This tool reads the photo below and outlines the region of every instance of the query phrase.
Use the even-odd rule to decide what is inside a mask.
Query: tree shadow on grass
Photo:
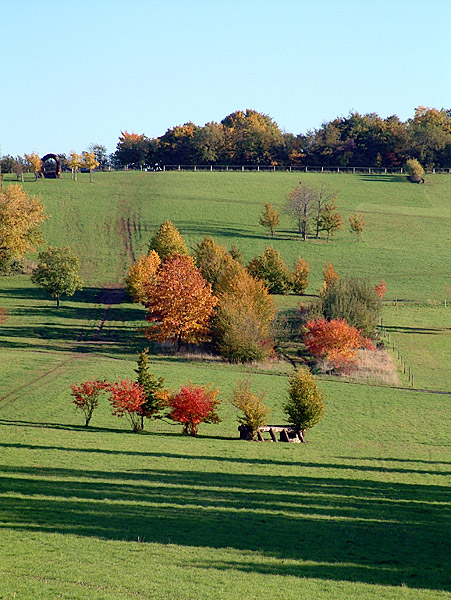
[[[189,470],[147,469],[133,472],[31,467],[4,467],[0,487],[3,494],[2,518],[9,528],[21,531],[42,531],[93,537],[110,540],[125,540],[210,548],[228,548],[260,554],[238,562],[215,561],[214,551],[206,564],[202,558],[194,558],[194,566],[207,569],[234,569],[255,573],[284,575],[432,589],[445,589],[450,585],[444,566],[447,562],[451,522],[445,504],[450,498],[446,488],[434,485],[423,485],[331,477],[268,475]]]
[[[359,181],[372,182],[395,183],[410,183],[406,175],[393,175],[387,174],[373,175],[367,174],[369,175],[363,175],[359,177]]]
[[[436,476],[451,476],[451,471],[444,471],[433,469],[417,469],[398,467],[382,467],[363,465],[345,464],[341,462],[329,463],[300,461],[288,461],[276,459],[211,455],[180,454],[172,452],[121,450],[105,448],[77,448],[62,446],[12,443],[0,443],[0,447],[17,449],[76,452],[88,454],[103,454],[109,456],[125,456],[177,460],[189,459],[195,461],[221,462],[249,465],[267,465],[322,469],[344,471],[356,471],[364,473],[426,474]],[[75,426],[49,423],[36,423],[24,421],[11,421],[0,419],[0,425],[26,426],[85,431],[90,432],[127,433],[137,436],[133,432],[119,429]],[[247,444],[252,442],[243,442],[234,437],[197,435],[197,439],[213,439],[241,444]],[[181,431],[176,433],[144,431],[139,436],[183,437]],[[423,464],[448,464],[432,461]]]
[[[397,326],[396,325],[390,326],[385,326],[384,324],[384,328],[389,332],[397,333],[396,332],[402,333],[434,335],[443,334],[443,332],[451,330],[451,328],[447,328],[419,327]]]

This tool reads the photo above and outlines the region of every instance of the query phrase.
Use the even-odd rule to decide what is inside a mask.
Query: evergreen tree
[[[157,414],[163,408],[164,386],[164,378],[160,377],[156,378],[150,371],[148,363],[148,359],[149,347],[139,353],[137,362],[138,366],[135,370],[137,374],[137,383],[141,386],[144,391],[146,399],[144,403],[140,406],[139,414],[141,418],[141,430],[144,429],[144,417],[151,418],[157,418]]]

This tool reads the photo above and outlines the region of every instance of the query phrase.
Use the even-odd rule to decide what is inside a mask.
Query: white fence
[[[345,173],[370,175],[405,174],[405,169],[399,167],[395,168],[363,167],[322,166],[296,166],[266,165],[162,165],[155,170],[168,171],[190,171],[195,172],[199,171],[224,172],[292,172],[315,173]],[[451,168],[435,168],[424,171],[430,174],[451,174]]]

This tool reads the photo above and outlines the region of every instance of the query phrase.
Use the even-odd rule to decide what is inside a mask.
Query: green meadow
[[[0,527],[0,598],[43,599],[260,599],[273,596],[293,599],[450,599],[449,541],[451,537],[450,452],[451,332],[451,176],[428,176],[425,186],[409,184],[404,177],[289,173],[96,173],[92,185],[83,173],[75,183],[67,175],[61,180],[27,181],[24,188],[40,196],[51,216],[42,228],[48,245],[70,245],[80,257],[85,288],[56,308],[55,302],[31,284],[28,274],[1,278],[0,303],[10,316],[0,329]],[[152,232],[165,219],[172,219],[190,246],[209,234],[222,244],[241,248],[246,262],[272,243],[291,265],[299,255],[310,262],[309,296],[321,289],[323,265],[330,260],[339,274],[387,282],[382,324],[396,344],[393,354],[402,385],[398,388],[322,377],[318,383],[326,395],[326,417],[307,434],[308,444],[254,443],[238,440],[236,412],[228,400],[237,379],[251,375],[253,388],[266,390],[271,423],[282,423],[290,364],[284,360],[262,365],[230,365],[206,354],[162,352],[151,354],[151,370],[173,389],[189,380],[221,388],[220,425],[201,425],[197,439],[181,435],[181,426],[167,421],[147,422],[145,432],[133,435],[125,420],[112,416],[105,400],[86,429],[71,403],[70,384],[92,378],[134,378],[137,353],[147,345],[141,331],[145,310],[118,295],[130,263],[146,250]],[[337,191],[337,204],[346,224],[328,244],[325,239],[302,242],[285,214],[273,240],[257,221],[266,201],[282,209],[288,193],[299,181],[316,185],[326,182]],[[347,216],[357,210],[368,223],[359,243],[347,229]],[[303,297],[277,297],[280,311],[292,311]],[[398,349],[416,376],[413,389],[397,359]]]

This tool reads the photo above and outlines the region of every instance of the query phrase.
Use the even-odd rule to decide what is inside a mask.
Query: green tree
[[[354,278],[341,278],[331,282],[327,286],[321,293],[321,309],[324,316],[327,320],[338,319],[344,319],[351,325],[357,329],[361,330],[362,335],[366,337],[372,336],[379,321],[382,307],[382,301],[375,289],[368,280],[361,280]]]
[[[155,251],[163,261],[171,255],[190,255],[186,244],[183,238],[177,229],[170,220],[165,220],[151,238],[148,249],[148,252]]]
[[[38,267],[32,272],[31,281],[37,286],[49,292],[52,297],[56,298],[58,309],[61,295],[72,296],[78,290],[82,289],[83,283],[79,276],[79,260],[69,247],[60,247],[60,248],[49,246],[47,250],[43,251],[38,254]]]
[[[410,176],[412,182],[421,182],[424,174],[424,168],[417,159],[408,159],[406,162],[406,169]]]
[[[312,427],[320,421],[324,416],[324,394],[318,389],[316,381],[308,368],[302,367],[289,378],[289,384],[288,399],[283,408],[290,422],[297,428],[302,441],[303,441],[306,430]]]
[[[336,231],[342,228],[343,225],[341,216],[338,212],[338,209],[335,205],[335,198],[329,202],[325,203],[321,210],[320,217],[320,230],[327,232],[327,243],[331,235],[333,236]]]
[[[260,224],[264,227],[269,228],[272,237],[274,237],[274,233],[275,229],[279,224],[280,220],[280,216],[276,208],[269,203],[265,203],[265,208],[262,213],[259,219]]]
[[[263,281],[267,286],[270,292],[276,294],[287,294],[292,290],[293,284],[292,275],[288,267],[281,257],[279,252],[271,246],[266,246],[265,251],[259,256],[254,258],[249,264],[248,269],[251,275]]]
[[[144,430],[144,417],[150,418],[156,418],[159,411],[163,408],[164,404],[163,399],[167,394],[164,389],[164,378],[160,377],[156,378],[150,371],[148,358],[149,348],[147,348],[139,353],[138,357],[136,373],[137,373],[137,383],[141,386],[144,391],[146,399],[144,403],[140,406],[139,412],[141,419],[141,430]]]

